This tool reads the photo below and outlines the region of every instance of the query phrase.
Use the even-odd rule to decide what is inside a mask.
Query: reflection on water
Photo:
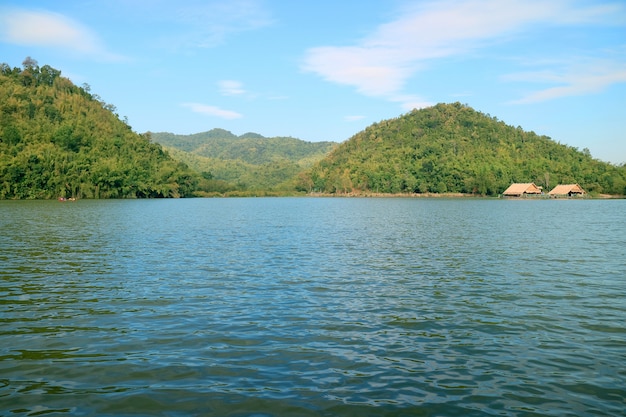
[[[511,201],[477,200],[255,198],[239,199],[47,202],[0,202],[0,414],[5,415],[354,415],[504,415],[509,416],[622,415],[626,397],[626,263],[626,201]]]

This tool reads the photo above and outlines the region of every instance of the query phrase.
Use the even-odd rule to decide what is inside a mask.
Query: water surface
[[[268,198],[53,202],[47,201],[2,201],[0,209],[0,415],[163,416],[227,415],[298,416],[406,415],[443,416],[542,416],[623,415],[626,403],[626,200],[560,200]]]

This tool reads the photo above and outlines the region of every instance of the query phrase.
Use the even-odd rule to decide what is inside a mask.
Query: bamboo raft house
[[[543,194],[542,188],[537,186],[533,183],[513,183],[501,194],[505,197],[511,197],[524,198],[530,196],[539,196]]]
[[[554,198],[565,197],[569,198],[574,197],[581,197],[587,194],[578,184],[560,184],[555,187],[549,192],[549,196]]]

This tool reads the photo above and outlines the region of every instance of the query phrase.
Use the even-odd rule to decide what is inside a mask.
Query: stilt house
[[[549,192],[550,197],[563,197],[582,196],[586,194],[584,190],[577,184],[566,184],[562,185],[558,185]]]
[[[524,197],[528,195],[538,196],[542,194],[542,189],[533,183],[515,183],[510,186],[503,192],[503,196],[510,197]]]

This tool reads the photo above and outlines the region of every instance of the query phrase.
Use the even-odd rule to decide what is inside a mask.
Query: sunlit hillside
[[[344,142],[302,177],[299,186],[302,190],[332,193],[375,192],[380,193],[465,193],[484,195],[496,195],[503,192],[512,182],[535,183],[547,190],[559,183],[577,183],[590,193],[626,194],[626,166],[619,167],[594,159],[586,148],[581,150],[555,142],[551,138],[508,125],[504,122],[459,103],[442,104],[408,113],[397,118],[376,123]]]
[[[22,68],[12,68],[6,64],[0,66],[0,199],[98,198],[181,197],[192,196],[200,177],[181,163],[172,159],[158,144],[151,143],[143,136],[133,132],[128,124],[119,119],[114,106],[103,102],[96,94],[92,94],[88,86],[78,87],[68,79],[61,76],[61,72],[47,65],[40,67],[34,59],[26,58]]]

